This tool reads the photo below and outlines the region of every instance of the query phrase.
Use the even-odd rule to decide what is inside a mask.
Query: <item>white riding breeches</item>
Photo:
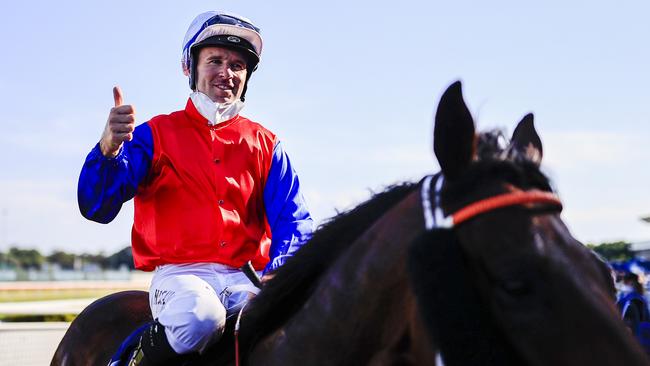
[[[243,307],[250,297],[250,293],[256,294],[258,290],[239,269],[215,263],[196,263],[192,264],[170,264],[157,267],[149,290],[149,300],[153,318],[163,325],[170,346],[178,353],[203,352],[207,346],[218,340],[223,333],[227,317],[234,315]]]

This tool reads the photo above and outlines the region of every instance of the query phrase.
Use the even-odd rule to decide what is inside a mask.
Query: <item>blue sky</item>
[[[415,180],[438,169],[432,154],[432,118],[440,94],[453,80],[463,80],[465,97],[481,129],[499,127],[511,132],[517,120],[532,110],[545,147],[544,170],[552,178],[565,204],[564,219],[575,236],[583,242],[650,240],[650,225],[640,222],[640,215],[649,214],[650,100],[649,2],[645,1],[544,1],[405,1],[393,2],[358,1],[303,2],[299,1],[126,1],[96,2],[66,0],[1,3],[0,43],[4,48],[0,62],[0,101],[3,112],[0,163],[0,251],[15,244],[47,251],[59,249],[75,252],[111,252],[128,245],[133,209],[129,202],[111,225],[100,225],[81,218],[76,205],[76,180],[85,155],[98,140],[113,102],[111,86],[121,85],[126,102],[136,106],[138,123],[183,107],[190,90],[180,68],[180,52],[183,36],[194,15],[207,10],[228,10],[251,18],[262,30],[265,44],[261,64],[251,81],[243,114],[266,125],[280,136],[299,173],[310,208],[318,222],[356,204],[387,185],[405,180]]]

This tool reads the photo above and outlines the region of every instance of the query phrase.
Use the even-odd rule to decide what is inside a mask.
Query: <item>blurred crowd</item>
[[[648,284],[648,279],[646,272],[638,270],[635,272],[629,269],[615,269],[617,296],[617,306],[626,325],[639,341],[646,351],[650,354],[650,311],[648,307],[648,301],[646,287]]]

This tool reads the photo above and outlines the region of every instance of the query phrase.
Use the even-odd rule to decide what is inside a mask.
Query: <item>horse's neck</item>
[[[419,194],[416,190],[381,217],[369,230],[360,237],[333,264],[323,276],[312,296],[298,313],[284,326],[261,343],[253,356],[265,364],[275,364],[265,355],[272,354],[277,363],[290,364],[294,361],[305,364],[318,364],[326,360],[332,361],[332,357],[340,358],[340,362],[332,362],[332,364],[342,364],[359,361],[365,363],[376,350],[389,347],[400,339],[408,327],[409,319],[415,308],[414,300],[410,293],[406,263],[407,247],[423,229],[424,224],[420,207]]]

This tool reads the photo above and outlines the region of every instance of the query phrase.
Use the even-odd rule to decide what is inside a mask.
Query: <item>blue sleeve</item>
[[[269,253],[270,261],[264,270],[264,273],[277,269],[307,241],[311,238],[313,231],[313,221],[300,190],[300,185],[298,177],[291,165],[290,160],[279,141],[274,148],[271,165],[264,190],[264,201],[267,219],[271,228],[272,242]]]
[[[116,217],[121,208],[123,203],[134,197],[138,186],[148,173],[153,155],[153,142],[151,130],[146,122],[136,127],[133,136],[133,141],[125,141],[116,158],[107,158],[102,154],[98,144],[91,150],[86,159],[81,171],[78,184],[78,202],[81,213],[87,219],[101,223],[108,223]]]

